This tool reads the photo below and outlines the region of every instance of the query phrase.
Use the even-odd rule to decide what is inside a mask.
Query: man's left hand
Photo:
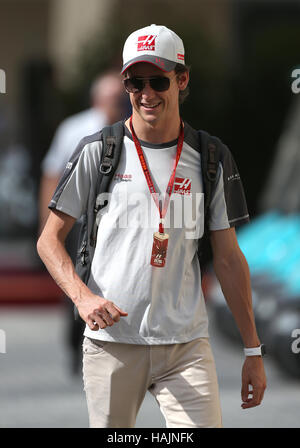
[[[264,369],[263,361],[261,356],[248,356],[245,360],[242,371],[242,385],[241,396],[243,402],[241,406],[244,410],[245,409],[257,406],[260,404],[263,398],[266,387],[266,377]],[[253,387],[250,390],[250,384]]]

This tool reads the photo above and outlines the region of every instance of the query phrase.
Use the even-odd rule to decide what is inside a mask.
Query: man
[[[50,204],[51,213],[38,243],[38,251],[52,276],[73,301],[86,324],[84,344],[83,374],[91,427],[134,427],[137,413],[147,390],[155,396],[166,420],[167,427],[221,427],[222,423],[215,366],[209,342],[207,315],[201,287],[200,268],[196,253],[199,233],[203,232],[203,193],[197,132],[180,119],[179,98],[186,93],[190,74],[184,63],[184,49],[182,41],[174,32],[163,26],[152,25],[132,33],[126,40],[123,53],[123,81],[132,105],[132,117],[125,122],[125,134],[121,157],[115,176],[109,188],[110,196],[108,204],[102,209],[90,278],[87,287],[78,277],[64,249],[64,240],[74,222],[94,200],[93,191],[100,162],[101,144],[97,136],[82,144],[72,158],[72,170],[60,183]],[[234,164],[229,152],[220,163],[218,179],[210,209],[210,226],[215,270],[241,333],[245,346],[257,356],[246,356],[242,377],[242,405],[244,409],[258,405],[262,400],[266,381],[252,309],[248,266],[239,248],[233,225],[246,221],[248,216],[239,176],[232,168]],[[193,196],[201,200],[193,210],[198,217],[194,221],[185,206]],[[170,204],[170,193],[175,200]]]
[[[118,71],[110,70],[96,77],[90,88],[90,97],[91,107],[85,110],[65,119],[58,128],[55,134],[51,145],[42,163],[42,175],[40,184],[39,211],[39,222],[40,232],[42,231],[49,213],[48,205],[66,165],[79,141],[87,135],[93,134],[108,124],[111,124],[125,116],[126,104],[124,90]],[[84,326],[84,322],[80,319],[74,319],[74,310],[71,302],[68,298],[66,303],[69,320],[67,335],[67,339],[71,350],[71,369],[72,373],[76,374],[80,373],[82,360],[82,339]],[[74,263],[75,261],[81,223],[79,219],[72,229],[66,241],[66,248]]]

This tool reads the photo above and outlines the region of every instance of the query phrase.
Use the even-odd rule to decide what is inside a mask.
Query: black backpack
[[[90,274],[90,270],[96,243],[98,226],[97,223],[97,216],[99,212],[108,202],[100,203],[99,200],[100,195],[108,191],[109,186],[118,165],[122,148],[124,135],[124,123],[121,121],[110,126],[104,127],[101,132],[101,136],[103,144],[102,158],[99,171],[96,188],[96,197],[94,209],[90,211],[84,216],[79,236],[79,241],[75,267],[77,273],[84,283],[87,284]],[[218,138],[210,136],[206,131],[198,130],[199,138],[199,151],[201,154],[201,163],[204,194],[204,235],[198,241],[198,255],[201,267],[210,257],[210,248],[208,234],[208,230],[209,208],[216,179],[221,150],[224,145]]]

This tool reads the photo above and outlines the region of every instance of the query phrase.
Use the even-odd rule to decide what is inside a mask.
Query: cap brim
[[[140,56],[135,58],[127,62],[123,67],[121,73],[122,74],[130,67],[136,63],[145,62],[149,63],[157,67],[163,71],[168,72],[173,70],[177,64],[176,62],[150,55],[142,55]]]

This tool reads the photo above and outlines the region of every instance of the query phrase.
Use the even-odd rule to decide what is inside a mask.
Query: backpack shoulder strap
[[[101,132],[102,146],[102,155],[97,180],[94,210],[94,220],[90,240],[90,245],[95,247],[98,227],[96,220],[97,215],[101,208],[105,206],[107,202],[101,204],[98,199],[101,193],[107,192],[110,184],[119,162],[122,149],[124,134],[124,125],[123,121],[119,121],[110,126],[104,127]]]
[[[121,121],[119,121],[110,126],[107,126],[102,129],[102,140],[103,144],[102,151],[101,164],[100,162],[98,181],[96,191],[96,196],[100,193],[106,191],[118,165],[122,148],[123,141],[124,135],[124,123]]]
[[[209,207],[211,202],[213,190],[214,188],[217,176],[219,163],[220,159],[220,146],[223,143],[216,137],[209,135],[206,131],[200,130],[199,132],[198,130],[200,142],[201,166],[203,183],[204,195],[204,210],[205,224],[207,224],[209,216]]]
[[[212,136],[205,131],[202,130],[198,131],[201,160],[201,166],[204,197],[204,232],[202,236],[198,241],[198,256],[200,263],[200,269],[203,276],[206,265],[211,259],[212,255],[212,251],[209,239],[209,218],[210,206],[213,194],[214,188],[216,184],[219,162],[221,157],[222,143],[218,138]]]

